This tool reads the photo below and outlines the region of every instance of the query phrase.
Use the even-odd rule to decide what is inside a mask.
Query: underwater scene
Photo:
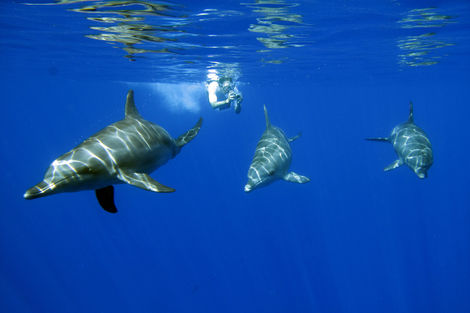
[[[1,0],[0,5],[0,58],[2,106],[0,196],[0,313],[116,313],[469,313],[470,309],[470,4],[469,0],[224,0],[220,1],[86,0]]]

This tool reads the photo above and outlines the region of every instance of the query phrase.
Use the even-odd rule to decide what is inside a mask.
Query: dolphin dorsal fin
[[[414,123],[413,110],[413,104],[411,100],[410,102],[410,106],[409,115],[408,122],[413,123]]]
[[[271,125],[268,114],[267,109],[265,104],[264,107],[264,111],[266,123],[266,128],[269,128]]]
[[[129,90],[127,96],[125,107],[125,118],[130,117],[140,117],[140,115],[135,105],[134,98],[134,94],[133,90]]]

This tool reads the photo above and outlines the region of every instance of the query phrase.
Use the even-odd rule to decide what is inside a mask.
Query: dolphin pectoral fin
[[[308,177],[300,175],[294,172],[290,172],[284,176],[283,179],[290,182],[297,183],[301,184],[309,182],[310,180]]]
[[[120,170],[117,178],[124,182],[129,184],[149,191],[165,193],[174,192],[175,189],[163,185],[153,179],[148,175],[144,173],[131,172]]]
[[[95,192],[98,201],[101,207],[106,211],[110,213],[117,213],[117,209],[114,202],[114,187],[111,185],[100,189],[96,189]]]
[[[365,140],[372,141],[379,141],[384,142],[388,142],[391,140],[387,137],[377,137],[375,138],[365,138]]]
[[[299,136],[300,138],[302,134],[300,131],[297,135],[291,138],[288,138],[288,142],[292,142],[299,138]]]
[[[384,171],[389,171],[399,167],[402,165],[403,165],[403,161],[400,159],[399,159],[395,161],[386,167],[385,166]]]

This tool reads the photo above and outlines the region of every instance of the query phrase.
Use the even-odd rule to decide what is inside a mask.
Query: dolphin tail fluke
[[[310,180],[308,177],[300,175],[294,172],[290,172],[284,176],[283,179],[290,182],[302,184],[309,182]]]
[[[413,123],[414,123],[413,108],[413,102],[411,101],[410,100],[409,116],[408,122]]]
[[[115,205],[114,198],[114,187],[111,185],[100,189],[96,189],[95,192],[98,201],[101,207],[106,211],[110,213],[117,213],[117,209]]]
[[[288,138],[288,142],[292,142],[296,140],[301,137],[302,133],[300,131],[297,135],[291,138]]]
[[[137,187],[150,191],[161,193],[165,193],[174,192],[175,189],[165,186],[151,178],[148,174],[142,173],[131,172],[120,170],[117,178],[124,182]]]
[[[269,128],[271,125],[268,114],[268,112],[265,104],[264,106],[264,112],[266,123],[266,128]]]
[[[374,138],[365,138],[365,140],[372,141],[387,142],[388,142],[391,140],[387,137],[378,137]]]
[[[399,159],[395,161],[386,167],[385,166],[384,171],[389,171],[399,167],[402,165],[403,165],[403,161]]]
[[[199,131],[201,127],[203,119],[201,118],[200,118],[194,127],[189,130],[185,133],[177,138],[176,141],[176,146],[180,148],[195,138]]]

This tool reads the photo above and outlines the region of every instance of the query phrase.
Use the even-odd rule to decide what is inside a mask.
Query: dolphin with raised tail
[[[398,157],[399,158],[383,169],[385,172],[399,167],[405,163],[418,177],[422,179],[427,177],[427,172],[433,163],[433,153],[431,143],[424,131],[414,123],[413,110],[413,104],[410,100],[409,116],[407,121],[396,126],[389,137],[366,138],[366,140],[387,142],[391,142]]]
[[[125,118],[106,127],[84,141],[76,147],[53,161],[41,182],[26,191],[24,199],[33,199],[63,192],[70,192],[95,189],[97,200],[103,209],[111,213],[116,213],[117,209],[114,202],[114,184],[126,183],[149,191],[166,193],[173,192],[173,188],[167,187],[151,178],[148,174],[155,170],[177,155],[183,146],[195,138],[199,131],[203,120],[199,119],[195,126],[176,139],[172,138],[164,128],[142,118],[137,109],[134,102],[134,92],[129,90],[125,106]]]
[[[263,134],[257,145],[254,157],[248,171],[248,181],[244,188],[245,192],[249,192],[255,189],[269,184],[276,180],[282,179],[291,182],[303,184],[311,180],[307,177],[303,176],[289,170],[292,158],[292,153],[290,143],[300,137],[300,134],[292,138],[287,138],[283,131],[270,123],[266,106],[264,106],[264,111],[266,123],[266,129]]]

